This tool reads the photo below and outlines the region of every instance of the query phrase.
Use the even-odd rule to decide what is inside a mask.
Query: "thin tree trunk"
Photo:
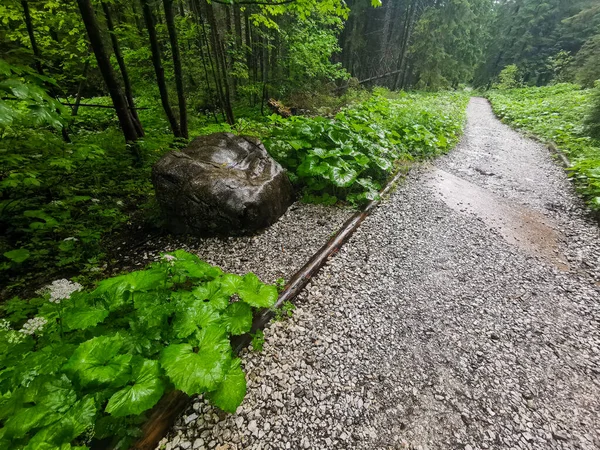
[[[138,160],[140,159],[139,147],[135,143],[139,136],[133,122],[132,116],[128,107],[127,100],[121,89],[117,80],[104,45],[99,25],[92,7],[90,0],[77,0],[84,24],[101,73],[106,84],[118,117],[126,141],[129,145],[134,157]]]
[[[22,0],[21,3],[23,9],[26,26],[32,49],[34,56],[34,63],[36,70],[40,75],[44,75],[44,71],[41,62],[41,56],[34,32],[32,20],[27,0]],[[70,143],[71,141],[67,129],[63,126],[61,129],[61,134],[64,141]],[[52,97],[58,98],[54,88],[50,86],[49,91]],[[60,111],[56,112],[60,115]]]
[[[385,2],[385,12],[383,25],[381,38],[380,43],[380,55],[381,61],[385,63],[385,62],[389,60],[388,56],[391,50],[389,43],[391,24],[392,23],[393,3],[389,2]],[[388,68],[386,64],[386,69]]]
[[[80,105],[83,89],[87,80],[87,74],[89,67],[89,60],[86,60],[83,71],[81,80],[79,84],[74,105],[72,109],[72,116],[76,116]]]
[[[268,40],[266,36],[263,36],[262,41],[262,50],[261,65],[262,77],[263,89],[261,103],[261,114],[264,114],[264,105],[267,100],[268,94],[268,88],[267,84],[268,78],[268,63],[269,59],[268,46]]]
[[[144,132],[136,110],[130,81],[123,57],[121,52],[119,43],[116,35],[114,26],[108,5],[104,2],[101,2],[110,36],[115,57],[117,60],[124,85],[125,95],[127,99],[131,115],[134,121],[137,132],[140,137],[144,136]]]
[[[196,6],[197,10],[196,12],[198,20],[201,24],[202,36],[203,36],[207,51],[207,55],[215,84],[215,88],[221,109],[221,112],[225,121],[227,120],[225,114],[225,103],[222,85],[216,69],[215,64],[211,55],[211,50],[210,45],[208,39],[206,28],[204,20],[201,15],[201,8],[200,1],[196,0]]]
[[[416,15],[416,0],[412,0],[407,11],[407,18],[402,40],[401,48],[398,65],[399,72],[396,77],[394,84],[394,90],[405,88],[404,87],[406,79],[407,66],[406,61],[406,55]]]
[[[180,52],[178,43],[173,11],[173,0],[163,0],[166,21],[169,37],[172,53],[179,108],[180,118],[180,130],[182,137],[188,139],[188,132],[187,113],[186,102],[184,92],[183,79]]]
[[[238,51],[241,51],[243,46],[242,37],[242,26],[241,21],[240,6],[234,3],[233,10],[234,19],[235,35],[235,40],[236,46]]]
[[[35,60],[35,65],[37,72],[41,75],[45,75],[41,64],[39,48],[38,48],[36,39],[34,33],[31,15],[30,12],[28,2],[27,0],[21,0],[21,4],[23,8],[24,16],[27,30]]]
[[[212,44],[216,62],[217,72],[221,73],[222,80],[224,88],[224,108],[227,122],[230,124],[234,124],[234,118],[231,106],[229,85],[227,73],[227,66],[221,39],[219,34],[212,4],[205,0],[205,4],[208,22],[211,30]]]
[[[157,37],[154,19],[149,0],[140,0],[146,25],[148,32],[152,56],[152,60],[157,80],[162,105],[170,125],[172,131],[175,137],[182,137],[181,131],[169,103],[168,93],[160,53]]]
[[[252,58],[252,48],[251,31],[251,27],[249,19],[249,12],[247,7],[244,11],[244,28],[245,36],[246,56],[247,64],[249,75],[253,67]]]
[[[206,58],[204,54],[204,45],[205,39],[203,39],[203,34],[199,31],[200,29],[204,30],[199,11],[197,11],[198,3],[191,1],[190,4],[190,9],[197,26],[197,45],[200,52],[200,56],[202,63],[204,71],[206,85],[209,96],[212,102],[216,101],[215,100],[210,84],[208,66],[207,68]],[[214,118],[216,123],[218,123],[217,117],[213,102],[211,109]],[[207,53],[210,58],[210,51],[207,47]],[[213,71],[214,74],[214,68]]]

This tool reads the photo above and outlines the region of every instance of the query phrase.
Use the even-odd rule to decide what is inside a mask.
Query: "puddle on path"
[[[489,191],[449,173],[439,169],[434,169],[429,183],[436,191],[448,206],[458,212],[474,214],[480,218],[488,226],[496,230],[507,242],[520,248],[532,255],[540,257],[554,265],[561,270],[568,271],[569,267],[564,256],[560,251],[559,244],[563,239],[562,235],[548,218],[538,212],[521,205],[499,198]]]

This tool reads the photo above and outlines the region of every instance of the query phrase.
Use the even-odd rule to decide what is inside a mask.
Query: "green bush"
[[[269,153],[287,169],[293,182],[303,190],[305,201],[334,203],[338,200],[346,200],[354,204],[359,204],[377,197],[379,189],[393,171],[396,163],[401,160],[433,157],[451,148],[457,141],[462,129],[468,96],[454,93],[420,94],[393,93],[379,89],[367,100],[344,109],[332,119],[320,117],[312,118],[297,116],[286,119],[276,116],[271,117],[271,127],[264,142]]]
[[[247,383],[239,361],[233,354],[229,338],[250,331],[254,309],[272,307],[278,296],[277,287],[262,284],[254,274],[240,276],[226,273],[201,261],[195,256],[180,250],[163,256],[161,261],[150,265],[147,269],[104,280],[93,290],[83,291],[80,285],[64,280],[55,281],[40,297],[26,302],[17,298],[2,305],[5,318],[0,321],[0,448],[19,450],[82,448],[95,440],[106,439],[117,448],[126,448],[137,436],[146,412],[156,404],[166,391],[177,389],[190,395],[204,393],[223,411],[234,412],[244,398]]]
[[[487,94],[496,114],[506,122],[518,128],[529,131],[543,140],[554,143],[571,159],[572,165],[569,169],[570,176],[575,179],[577,188],[592,209],[600,210],[600,139],[594,137],[593,126],[586,128],[584,124],[586,116],[594,117],[592,90],[583,90],[576,84],[558,84],[553,86],[491,91]]]
[[[600,79],[596,84],[590,95],[591,100],[589,110],[586,116],[584,121],[586,126],[586,130],[589,135],[593,138],[600,140]]]
[[[517,66],[513,64],[505,67],[500,73],[498,77],[499,81],[493,85],[494,89],[511,89],[519,87],[522,85],[519,76],[519,70]]]

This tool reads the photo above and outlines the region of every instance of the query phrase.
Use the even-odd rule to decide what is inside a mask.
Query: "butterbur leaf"
[[[245,396],[247,390],[245,375],[241,367],[241,360],[237,358],[232,361],[223,381],[216,390],[208,394],[209,397],[214,404],[222,410],[230,413],[234,413],[242,402]]]
[[[107,279],[100,282],[97,287],[90,295],[93,297],[99,297],[103,299],[107,302],[110,311],[114,311],[124,304],[129,293],[129,285],[124,280],[126,276],[119,276]]]
[[[205,262],[200,260],[197,256],[182,250],[178,250],[169,254],[177,259],[173,262],[176,268],[185,272],[188,277],[209,280],[214,279],[222,274],[222,270],[220,268],[212,266]]]
[[[149,291],[163,285],[166,275],[161,269],[150,269],[141,271],[131,272],[123,277],[123,281],[127,283],[131,291]]]
[[[348,187],[352,185],[356,181],[358,174],[357,172],[351,169],[338,166],[332,166],[329,172],[329,178],[331,182],[335,185],[339,187]]]
[[[150,326],[145,322],[131,320],[129,323],[130,328],[129,333],[123,332],[118,333],[123,337],[123,345],[122,352],[137,354],[148,356],[156,354],[160,351],[161,345],[158,341],[161,339],[161,331],[163,331],[162,327]]]
[[[0,75],[9,76],[11,75],[11,64],[10,66],[7,62],[0,58]]]
[[[125,387],[116,393],[110,398],[105,411],[116,417],[120,417],[139,414],[155,405],[161,397],[164,392],[165,387],[161,377],[161,373],[158,361],[148,360],[141,360],[133,369],[132,378],[133,384]]]
[[[59,446],[50,443],[44,442],[42,443],[36,443],[35,450],[89,450],[89,447],[85,446],[73,446],[69,443],[64,443]]]
[[[177,338],[184,338],[189,336],[195,332],[201,327],[206,327],[217,322],[220,316],[216,308],[209,302],[204,302],[193,298],[185,302],[181,302],[178,306],[172,326]]]
[[[192,346],[187,344],[172,344],[163,350],[160,359],[161,365],[176,388],[190,395],[196,394],[216,389],[223,379],[231,357],[231,350],[229,342],[223,335],[221,330],[214,332],[203,330],[199,352],[194,352]]]
[[[90,396],[86,396],[79,401],[65,413],[59,416],[59,419],[37,432],[23,450],[36,450],[42,447],[43,443],[51,443],[57,446],[63,443],[72,441],[93,426],[97,411],[94,399]]]
[[[43,386],[41,394],[38,403],[56,412],[63,413],[71,407],[77,400],[77,395],[73,388],[71,381],[63,374],[61,378],[46,382]]]
[[[167,318],[172,314],[174,306],[168,300],[164,294],[160,294],[157,292],[138,292],[134,294],[134,306],[137,311],[137,317],[149,326],[160,327],[164,325]]]
[[[109,312],[102,304],[91,304],[86,300],[85,296],[77,296],[69,303],[63,314],[63,323],[66,327],[67,330],[87,329],[96,325],[104,320],[108,316]]]
[[[378,167],[386,172],[390,172],[393,167],[392,163],[386,159],[381,157],[375,156],[371,156],[371,158],[375,163]]]
[[[129,380],[130,376],[130,362],[133,355],[127,354],[119,355],[123,343],[123,339],[119,334],[112,336],[100,336],[82,343],[75,351],[65,366],[65,370],[70,371],[77,375],[80,381],[83,386],[93,385],[97,386],[108,385],[115,387],[121,386]]]
[[[243,283],[238,292],[240,299],[252,306],[258,308],[267,308],[273,306],[277,300],[278,296],[277,288],[274,286],[262,284],[254,273],[249,273],[243,277]]]
[[[236,293],[243,282],[243,278],[241,276],[234,274],[230,274],[228,273],[223,275],[220,279],[220,287],[222,292],[230,296]]]
[[[57,413],[53,413],[51,409],[43,405],[37,405],[20,409],[4,423],[5,432],[5,437],[20,438],[24,437],[30,430],[48,425],[57,419]]]
[[[228,305],[231,294],[228,293],[228,289],[221,289],[221,285],[220,280],[217,279],[201,285],[192,291],[195,298],[201,301],[210,303],[213,308],[217,310],[224,310]]]
[[[322,164],[321,160],[322,159],[315,155],[308,155],[297,168],[297,175],[301,177],[308,178],[326,173],[329,167],[328,164]]]
[[[19,264],[23,262],[29,258],[30,256],[30,252],[26,249],[18,249],[10,251],[4,253],[3,255],[7,258],[14,262]]]
[[[18,384],[26,385],[36,378],[41,375],[48,375],[56,373],[67,360],[66,355],[73,349],[73,345],[65,345],[55,344],[47,346],[36,352],[28,353],[22,361],[16,367],[16,380]]]
[[[223,313],[223,324],[232,335],[240,335],[251,330],[253,316],[252,314],[252,310],[249,304],[242,302],[236,302],[229,305]]]

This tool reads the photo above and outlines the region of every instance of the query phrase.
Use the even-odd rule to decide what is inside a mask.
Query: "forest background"
[[[561,91],[561,108],[574,107],[573,130],[578,133],[590,100],[594,81],[600,77],[600,7],[595,0],[560,1],[556,0],[237,0],[106,0],[6,0],[0,7],[0,230],[0,271],[3,288],[21,287],[45,273],[85,274],[89,278],[100,277],[120,250],[110,247],[119,234],[141,234],[160,223],[149,177],[150,166],[166,151],[186,144],[194,136],[219,131],[253,134],[264,140],[270,153],[292,152],[292,158],[280,158],[307,201],[359,203],[371,198],[394,161],[367,154],[382,172],[366,178],[344,161],[331,180],[316,180],[296,156],[310,148],[328,144],[318,141],[335,126],[314,116],[332,117],[352,103],[361,106],[335,125],[374,135],[375,130],[356,130],[365,123],[381,126],[391,110],[383,95],[371,97],[369,89],[380,85],[394,91],[429,91],[527,87],[572,83]],[[396,125],[398,136],[375,144],[400,146],[399,154],[416,155],[413,146],[447,148],[462,117],[448,101],[423,95],[395,111],[399,123],[412,123],[410,129]],[[596,163],[587,159],[578,176],[584,177],[592,207],[599,191]],[[497,112],[511,121],[506,104],[515,105],[520,96],[497,98]],[[579,146],[590,148],[589,138],[598,137],[597,116]],[[270,113],[299,115],[286,123]],[[521,108],[526,118],[540,115],[540,110]],[[528,120],[511,117],[522,128]],[[556,126],[546,136],[556,138]]]

